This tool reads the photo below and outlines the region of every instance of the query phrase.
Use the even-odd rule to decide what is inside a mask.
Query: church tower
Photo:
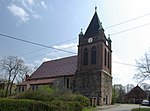
[[[81,29],[81,31],[79,35],[78,55],[77,65],[77,69],[75,75],[75,92],[78,93],[79,93],[88,97],[93,101],[93,97],[94,98],[94,102],[98,105],[109,105],[111,104],[112,92],[112,76],[111,72],[112,62],[112,58],[111,41],[109,37],[107,38],[106,38],[102,24],[99,19],[97,12],[97,10],[95,7],[95,12],[93,17],[84,35]]]

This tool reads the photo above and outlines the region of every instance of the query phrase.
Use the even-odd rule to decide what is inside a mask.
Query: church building
[[[83,33],[81,29],[81,31],[79,35],[78,52],[79,53],[75,56],[68,57],[55,60],[49,61],[42,63],[40,67],[30,76],[27,76],[25,81],[17,85],[17,88],[18,92],[22,92],[30,89],[32,90],[36,90],[39,86],[44,85],[50,85],[70,90],[75,93],[78,93],[84,95],[88,97],[98,105],[109,105],[111,104],[112,96],[112,75],[111,71],[112,65],[112,57],[111,42],[110,38],[105,36],[104,30],[98,16],[96,8],[95,7],[95,12],[93,17],[85,33]]]

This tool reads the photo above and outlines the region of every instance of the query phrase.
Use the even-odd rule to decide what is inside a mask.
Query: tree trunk
[[[12,89],[13,83],[17,75],[17,70],[16,72],[11,82],[10,82],[9,95],[10,97],[12,93]]]
[[[6,89],[5,98],[7,97],[9,88],[11,75],[11,71],[9,71],[9,77]]]

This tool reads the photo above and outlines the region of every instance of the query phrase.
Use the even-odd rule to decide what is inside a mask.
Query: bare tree
[[[23,65],[20,70],[19,73],[19,74],[16,78],[17,83],[20,83],[25,80],[25,76],[29,74],[30,72],[31,74],[31,68],[30,70],[28,66],[25,66]]]
[[[26,73],[26,71],[24,71],[25,67],[26,67],[24,62],[21,58],[13,56],[10,56],[2,58],[0,63],[1,67],[1,68],[5,74],[7,78],[6,90],[5,97],[8,95],[10,96],[12,94],[12,90],[13,84],[16,79],[16,77],[20,77],[18,76],[22,75]]]
[[[141,83],[140,86],[144,91],[146,91],[150,89],[150,84],[146,83]]]
[[[136,60],[137,66],[138,67],[137,70],[137,74],[134,75],[134,78],[140,83],[144,81],[145,80],[149,80],[150,78],[150,52],[148,53],[147,51],[142,58],[138,60]]]
[[[134,85],[132,84],[128,84],[124,87],[125,89],[126,94],[127,93],[132,89],[134,88]]]

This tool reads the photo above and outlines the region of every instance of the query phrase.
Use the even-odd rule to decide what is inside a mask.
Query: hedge
[[[0,99],[0,111],[81,111],[83,108],[79,101],[71,101],[69,102],[57,100],[52,101],[48,103],[44,102],[31,100],[23,99]]]
[[[55,100],[51,102],[50,101],[49,105],[51,109],[51,111],[81,111],[83,108],[80,103],[79,101],[72,101],[68,102],[57,100]]]
[[[50,111],[48,110],[49,108],[49,107],[46,103],[38,101],[31,100],[21,99],[0,99],[0,111]]]

